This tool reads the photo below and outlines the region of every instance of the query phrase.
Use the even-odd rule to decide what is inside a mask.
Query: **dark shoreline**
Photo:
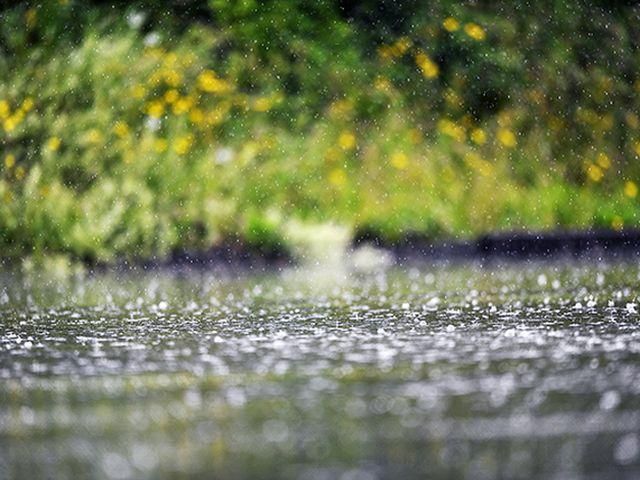
[[[448,240],[436,241],[422,234],[408,234],[395,242],[391,242],[372,232],[359,232],[349,246],[352,252],[367,245],[391,254],[394,264],[457,262],[478,262],[485,263],[498,262],[580,260],[598,261],[613,260],[629,260],[640,257],[640,229],[628,229],[623,231],[603,230],[579,230],[530,232],[526,231],[502,232],[483,235],[470,240]],[[164,258],[154,257],[146,259],[124,259],[111,263],[96,263],[89,261],[80,261],[90,273],[138,271],[199,271],[214,270],[223,272],[262,271],[280,270],[300,263],[284,247],[263,249],[235,240],[211,248],[205,251],[176,251]],[[19,265],[18,259],[0,259],[0,266],[5,267]]]
[[[504,232],[483,235],[471,240],[454,240],[434,242],[419,234],[410,234],[395,243],[386,242],[374,235],[365,232],[356,237],[353,243],[355,248],[367,244],[390,251],[399,263],[418,261],[478,260],[485,261],[498,260],[516,261],[540,259],[577,258],[599,259],[626,258],[640,255],[640,230],[629,229],[624,231],[604,230],[580,230],[528,232],[524,231]]]
[[[396,242],[385,241],[379,236],[368,234],[357,234],[349,247],[354,250],[367,245],[390,252],[396,264],[416,262],[480,261],[481,262],[576,259],[604,260],[611,259],[628,259],[640,255],[640,230],[631,229],[622,231],[604,230],[547,231],[535,232],[503,232],[483,235],[471,240],[458,240],[436,241],[420,234],[408,234]],[[296,260],[284,249],[258,250],[236,240],[233,244],[217,246],[206,252],[176,252],[166,259],[155,261],[124,263],[123,267],[149,269],[211,269],[267,270],[280,269],[297,264]]]
[[[215,246],[205,251],[186,251],[182,250],[176,251],[164,258],[155,258],[140,260],[123,261],[112,265],[99,264],[91,266],[90,270],[97,272],[108,271],[112,269],[119,270],[141,270],[145,271],[162,270],[172,270],[176,271],[185,270],[255,271],[274,270],[280,269],[296,264],[295,260],[287,250],[273,248],[265,249],[257,248],[237,240]]]

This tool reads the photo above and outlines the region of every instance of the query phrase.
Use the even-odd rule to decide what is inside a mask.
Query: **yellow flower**
[[[353,108],[353,104],[350,100],[346,99],[340,99],[342,100],[337,100],[330,105],[329,110],[330,115],[337,117],[341,117],[346,116],[352,112]]]
[[[18,120],[15,115],[9,117],[4,120],[3,125],[4,130],[8,133],[14,131],[18,124]]]
[[[16,161],[15,155],[14,155],[10,153],[6,155],[4,161],[5,167],[8,169],[10,169],[15,165]]]
[[[9,103],[5,100],[0,100],[0,119],[5,120],[3,119],[7,119],[10,115],[10,111],[11,112]]]
[[[28,29],[33,29],[36,24],[37,20],[37,10],[34,8],[29,8],[25,13],[25,22]]]
[[[453,32],[458,30],[460,26],[459,21],[452,17],[449,17],[444,20],[442,24],[445,30],[449,32]]]
[[[455,107],[459,107],[461,106],[463,102],[461,98],[457,93],[456,91],[450,88],[449,87],[444,94],[444,98],[447,104],[455,108]],[[469,120],[466,120],[467,123],[469,123]]]
[[[183,54],[180,59],[181,63],[183,67],[188,67],[194,64],[197,58],[197,56],[192,52],[188,52],[190,53]]]
[[[61,141],[58,137],[54,136],[54,137],[49,138],[46,144],[46,149],[53,152],[57,151],[60,147],[61,145]]]
[[[156,139],[153,146],[154,150],[158,153],[162,153],[166,151],[168,147],[168,143],[166,139],[162,138],[157,138],[159,139]]]
[[[85,137],[86,141],[91,144],[99,144],[102,139],[102,135],[98,129],[93,128],[88,131]]]
[[[406,154],[402,152],[395,152],[391,157],[391,163],[394,168],[401,170],[407,168],[408,164],[408,158]]]
[[[419,144],[422,140],[422,134],[420,130],[416,128],[412,128],[409,132],[409,138],[412,144]]]
[[[594,164],[589,164],[587,167],[586,172],[587,170],[587,175],[593,182],[597,182],[601,181],[604,175],[604,173],[600,167],[598,165]]]
[[[151,75],[150,74],[147,80],[148,85],[154,88],[159,86],[160,83],[162,79],[162,72],[158,71],[154,71]]]
[[[394,44],[390,45],[382,45],[378,47],[378,55],[383,59],[387,60],[400,57],[406,53],[411,47],[414,43],[408,37],[404,36],[397,40]]]
[[[34,100],[30,97],[26,97],[22,103],[21,108],[23,112],[27,113],[33,109],[34,105]]]
[[[179,155],[183,155],[189,152],[192,146],[193,141],[193,137],[191,135],[187,135],[177,139],[174,145],[174,151]]]
[[[624,193],[627,197],[631,198],[635,198],[637,196],[638,192],[638,187],[635,182],[631,181],[626,181],[624,187]]]
[[[335,147],[330,147],[325,154],[325,160],[329,163],[331,163],[336,161],[340,159],[341,155],[339,149]]]
[[[171,104],[178,100],[179,96],[179,92],[175,89],[170,89],[165,93],[163,97],[165,102],[169,104]]]
[[[151,117],[156,118],[161,118],[164,112],[164,106],[162,102],[157,100],[156,101],[150,102],[147,107],[147,112]]]
[[[393,46],[382,45],[377,48],[377,51],[380,58],[384,59],[382,60],[387,60],[393,57]]]
[[[170,52],[165,55],[163,62],[163,65],[168,68],[171,68],[177,64],[178,58],[177,54],[174,52]]]
[[[430,79],[437,77],[439,73],[439,68],[437,64],[432,60],[423,52],[419,52],[415,57],[415,62],[422,72],[423,76]]]
[[[344,131],[339,135],[338,143],[341,148],[346,151],[354,149],[356,145],[356,137],[352,132],[348,131]]]
[[[210,93],[222,93],[227,92],[231,89],[229,83],[224,80],[220,79],[213,71],[209,70],[205,70],[199,74],[197,78],[197,85],[199,89],[205,92]]]
[[[385,78],[381,76],[377,76],[374,82],[374,86],[375,90],[382,92],[387,92],[391,90],[391,85],[388,79]]]
[[[464,159],[467,165],[472,169],[484,176],[490,176],[493,172],[493,165],[489,162],[481,158],[481,156],[474,152],[469,152],[465,154]]]
[[[483,28],[477,24],[472,22],[465,25],[464,30],[467,35],[473,39],[477,41],[481,41],[486,38],[486,34]]]
[[[254,104],[254,110],[260,112],[264,112],[268,111],[271,107],[271,102],[268,98],[264,97],[261,97],[256,100]]]
[[[337,186],[342,186],[347,182],[347,177],[345,171],[341,168],[334,168],[329,174],[329,181],[332,185]]]
[[[218,109],[214,109],[216,110],[211,111],[206,114],[205,119],[206,124],[210,126],[214,126],[218,125],[223,122],[226,116],[226,111]]]
[[[145,86],[140,84],[136,84],[131,90],[131,93],[133,97],[137,99],[141,99],[145,97],[147,92],[147,90]]]
[[[515,134],[510,130],[506,128],[502,128],[498,130],[497,135],[498,139],[502,145],[508,148],[514,148],[517,144],[517,140]]]
[[[611,167],[611,161],[609,158],[605,153],[602,152],[598,154],[596,162],[601,168],[605,170]]]
[[[180,115],[189,111],[193,104],[194,103],[193,98],[189,97],[184,97],[177,100],[172,106],[172,110],[175,115]]]
[[[164,72],[164,79],[166,84],[172,87],[176,87],[180,85],[182,78],[182,77],[179,72],[176,71],[171,69]]]
[[[149,57],[155,60],[159,60],[163,55],[165,51],[164,49],[160,47],[148,46],[145,50],[145,54]]]
[[[508,127],[512,122],[513,112],[508,110],[502,110],[498,115],[498,125],[501,127]]]
[[[394,45],[395,50],[397,56],[401,56],[412,46],[412,42],[408,37],[404,36],[403,36],[396,41]]]
[[[460,142],[464,141],[466,137],[465,129],[461,126],[448,119],[441,119],[438,123],[438,130],[442,133]]]
[[[123,121],[117,121],[114,126],[113,129],[114,133],[120,138],[124,138],[128,136],[130,131],[128,125]]]
[[[203,124],[205,120],[205,116],[203,112],[198,108],[193,108],[189,114],[189,120],[195,125],[199,125]]]
[[[15,175],[16,179],[21,180],[25,177],[26,173],[26,171],[23,166],[18,166],[15,171]]]
[[[483,129],[479,128],[477,128],[472,131],[470,136],[472,141],[478,145],[482,145],[486,143],[486,134]]]
[[[620,230],[622,229],[624,225],[624,221],[623,220],[619,215],[615,215],[612,220],[611,225],[614,230]]]

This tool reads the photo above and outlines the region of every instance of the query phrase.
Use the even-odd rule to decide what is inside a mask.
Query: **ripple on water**
[[[372,478],[419,477],[426,473],[474,478],[503,477],[596,476],[618,478],[640,475],[640,330],[636,313],[638,265],[576,265],[519,264],[502,267],[458,266],[388,271],[369,275],[325,275],[300,271],[250,277],[222,278],[204,274],[190,276],[148,275],[88,278],[80,285],[23,284],[18,278],[5,278],[0,315],[0,451],[0,476],[89,476],[123,478],[212,473],[221,478],[249,477],[273,471],[273,478]]]

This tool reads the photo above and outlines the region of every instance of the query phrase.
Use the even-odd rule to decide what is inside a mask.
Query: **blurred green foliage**
[[[18,2],[0,9],[0,244],[4,256],[61,253],[91,261],[110,261],[122,257],[144,258],[181,249],[204,249],[236,237],[265,251],[288,247],[291,225],[337,222],[353,229],[373,229],[391,241],[413,231],[430,236],[468,236],[494,229],[637,226],[640,141],[640,10],[631,2],[489,2],[347,1],[204,0],[117,2],[51,0],[44,2]]]

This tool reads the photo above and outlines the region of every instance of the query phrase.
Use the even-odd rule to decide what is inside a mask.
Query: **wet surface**
[[[538,264],[427,266],[363,274],[343,271],[293,270],[277,274],[231,277],[198,273],[186,275],[152,274],[102,275],[82,280],[53,281],[4,275],[0,286],[0,478],[63,478],[85,476],[108,478],[162,478],[166,477],[356,479],[447,477],[473,478],[637,478],[640,474],[640,382],[639,267],[637,262],[605,264]]]

